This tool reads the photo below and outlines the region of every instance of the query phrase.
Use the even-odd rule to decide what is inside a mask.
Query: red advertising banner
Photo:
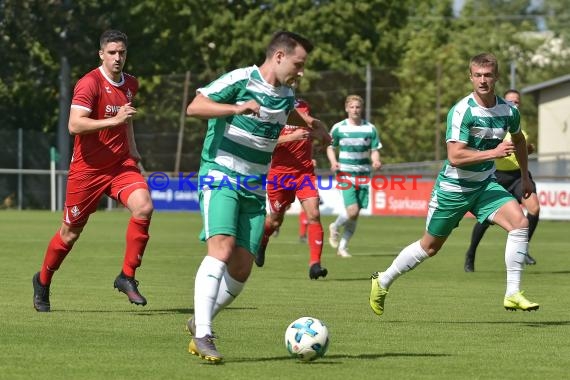
[[[378,215],[409,216],[419,216],[424,217],[427,215],[428,205],[434,181],[407,181],[400,186],[387,186],[383,189],[379,189],[371,186],[371,191],[372,215]]]
[[[544,220],[570,220],[570,182],[547,182],[537,181],[536,183],[537,193],[540,205],[540,218]]]

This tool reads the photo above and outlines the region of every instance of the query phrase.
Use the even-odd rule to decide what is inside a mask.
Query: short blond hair
[[[497,59],[493,54],[489,53],[482,53],[471,58],[469,66],[470,73],[472,73],[472,66],[484,67],[488,67],[486,66],[492,67],[495,74],[498,74],[499,70],[499,67]]]
[[[354,101],[358,101],[362,106],[364,103],[364,101],[362,97],[358,95],[348,95],[345,101],[345,106],[348,106],[348,104]]]

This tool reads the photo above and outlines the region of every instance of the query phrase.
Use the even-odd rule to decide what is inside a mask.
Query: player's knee
[[[358,217],[360,209],[355,205],[350,205],[346,210],[347,215],[349,218],[350,219],[355,219]]]
[[[319,223],[320,221],[320,212],[317,210],[312,210],[314,211],[307,212],[307,219],[308,223]]]
[[[79,238],[81,234],[81,230],[74,229],[68,228],[62,228],[60,232],[60,235],[63,242],[68,246],[73,246],[74,244]]]
[[[280,219],[271,219],[270,224],[272,229],[276,229],[280,227],[282,223],[283,219],[282,218]]]
[[[237,281],[242,282],[246,282],[250,275],[254,260],[253,255],[241,247],[236,250],[227,264],[227,269],[228,273],[231,277]]]
[[[150,219],[154,210],[152,202],[144,202],[136,207],[133,211],[133,216],[140,219]]]
[[[147,202],[143,207],[141,212],[148,220],[151,217],[154,210],[154,208],[152,202]]]
[[[513,229],[517,229],[528,228],[529,225],[528,220],[523,214],[522,217],[520,217],[515,220],[514,220],[512,225]]]
[[[431,244],[426,248],[424,249],[425,253],[430,257],[432,257],[436,255],[440,250],[441,249],[441,245],[435,244]]]

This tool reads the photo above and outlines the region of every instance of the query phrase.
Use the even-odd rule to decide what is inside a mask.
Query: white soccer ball
[[[329,343],[329,334],[327,326],[319,319],[312,317],[302,317],[290,323],[285,332],[285,344],[286,348],[291,355],[302,361],[312,361],[324,356],[328,349]]]

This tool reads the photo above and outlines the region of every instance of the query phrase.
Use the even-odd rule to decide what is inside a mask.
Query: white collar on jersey
[[[121,78],[119,82],[116,82],[111,79],[104,71],[102,66],[100,66],[99,69],[101,73],[105,78],[108,82],[110,82],[113,86],[118,87],[122,86],[123,85],[125,81],[123,73],[121,71]]]

